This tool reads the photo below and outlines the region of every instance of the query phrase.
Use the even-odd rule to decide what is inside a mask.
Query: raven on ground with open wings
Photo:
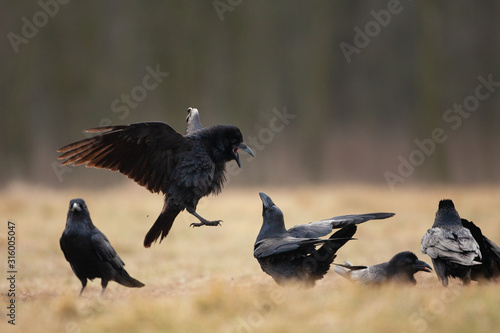
[[[268,274],[280,285],[290,281],[298,281],[309,287],[313,287],[316,280],[323,278],[335,258],[337,250],[350,240],[357,230],[357,224],[376,219],[385,219],[393,216],[393,213],[380,213],[353,215],[345,215],[306,224],[297,225],[287,230],[285,226],[283,213],[266,194],[261,192],[260,196],[263,204],[263,223],[254,245],[254,256],[258,261],[263,271]],[[342,228],[327,239],[318,238],[328,235],[335,229]],[[317,249],[317,245],[323,245]]]

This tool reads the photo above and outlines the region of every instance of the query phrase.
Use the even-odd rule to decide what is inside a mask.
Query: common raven
[[[278,285],[282,285],[289,281],[299,281],[310,287],[315,286],[315,281],[322,278],[327,272],[335,257],[336,251],[352,238],[356,231],[356,224],[375,219],[383,219],[393,216],[393,213],[380,213],[356,215],[344,215],[325,220],[295,226],[287,230],[284,223],[284,217],[281,211],[266,194],[261,192],[260,197],[263,203],[263,223],[254,246],[254,256],[258,261],[263,271],[272,277]],[[319,237],[325,236],[337,228],[342,228],[327,239],[320,239]],[[323,244],[317,250],[316,246]]]
[[[92,222],[88,209],[83,199],[71,199],[67,217],[66,226],[60,239],[60,246],[66,259],[70,264],[73,271],[82,284],[80,296],[87,284],[87,279],[101,278],[101,295],[103,294],[109,281],[114,281],[128,287],[143,287],[144,284],[130,276],[124,268],[124,263],[117,254],[104,234],[96,228]]]
[[[397,254],[387,262],[370,266],[354,266],[350,263],[345,261],[345,265],[335,264],[334,271],[344,277],[351,280],[365,284],[374,285],[387,282],[406,283],[416,284],[414,274],[420,271],[431,272],[431,267],[426,263],[419,260],[415,254],[409,251],[405,251]]]
[[[474,265],[480,265],[482,256],[478,244],[472,235],[470,230],[463,227],[460,217],[454,206],[452,200],[445,199],[440,201],[433,226],[427,232],[423,237],[421,243],[421,247],[422,253],[427,254],[431,257],[435,271],[443,286],[448,286],[448,277],[455,277],[460,279],[464,284],[468,284],[471,279],[471,272]]]
[[[472,267],[471,275],[471,279],[480,282],[484,280],[497,281],[500,279],[500,247],[488,238],[482,234],[482,230],[472,222],[462,218],[461,221],[463,226],[469,230],[479,246],[482,257],[480,265],[476,265]]]
[[[81,165],[118,171],[132,179],[152,192],[165,194],[165,199],[162,211],[144,239],[144,246],[148,247],[160,237],[160,241],[167,235],[177,215],[185,209],[201,222],[190,224],[194,226],[208,225],[213,226],[219,225],[220,221],[207,221],[196,212],[197,203],[201,198],[210,194],[217,194],[222,190],[225,179],[225,163],[234,160],[241,167],[238,151],[240,149],[254,156],[252,150],[244,144],[242,134],[237,127],[229,125],[218,125],[191,131],[183,136],[167,124],[160,122],[144,122],[129,125],[102,127],[87,130],[87,132],[101,134],[62,147],[57,151],[63,153],[58,159],[66,159],[61,165]],[[194,128],[199,128],[195,123]]]

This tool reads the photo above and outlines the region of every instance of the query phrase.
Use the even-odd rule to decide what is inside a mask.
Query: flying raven
[[[101,295],[103,294],[109,281],[111,280],[128,287],[143,287],[144,284],[130,276],[124,268],[124,263],[113,248],[105,235],[94,226],[90,217],[89,212],[83,199],[71,199],[67,217],[66,226],[60,239],[60,246],[66,259],[70,264],[73,271],[82,284],[80,296],[87,284],[87,279],[101,278]]]
[[[263,223],[254,246],[254,256],[258,261],[263,271],[272,277],[278,285],[282,285],[289,281],[299,281],[310,287],[315,286],[315,281],[321,279],[327,272],[336,255],[336,251],[352,238],[356,231],[356,225],[372,219],[383,219],[393,216],[393,213],[380,213],[356,215],[344,215],[325,220],[295,226],[287,230],[284,223],[284,217],[281,211],[266,194],[261,192],[260,197],[263,203]],[[342,228],[327,239],[320,239],[319,237],[325,236],[337,228]],[[316,246],[323,244],[317,250]]]
[[[471,272],[474,265],[480,265],[482,256],[477,242],[472,235],[470,230],[463,226],[460,217],[453,204],[452,200],[446,199],[440,201],[433,226],[427,232],[423,237],[421,243],[421,247],[422,253],[427,254],[431,257],[435,271],[443,286],[448,286],[448,277],[455,277],[460,279],[464,284],[468,284],[471,279]]]
[[[480,265],[476,265],[472,267],[471,275],[471,279],[475,281],[491,280],[498,281],[500,278],[500,247],[488,238],[482,234],[482,230],[472,222],[462,218],[461,220],[462,224],[465,228],[469,229],[472,235],[478,244],[482,257]]]
[[[166,237],[177,215],[185,209],[201,221],[190,225],[195,226],[207,225],[214,226],[219,225],[220,221],[207,221],[196,212],[197,203],[201,198],[210,194],[217,194],[222,190],[225,179],[225,163],[234,160],[241,167],[238,151],[240,149],[254,156],[252,150],[244,144],[242,134],[237,127],[229,125],[218,125],[202,129],[199,120],[190,128],[188,115],[188,134],[182,135],[163,122],[150,122],[136,123],[129,125],[102,127],[87,130],[87,132],[101,134],[62,147],[57,151],[63,153],[58,159],[66,159],[61,165],[80,165],[117,171],[129,177],[152,192],[165,194],[165,200],[162,211],[144,239],[144,246],[148,247],[159,238],[161,240]]]
[[[407,283],[416,284],[414,274],[420,271],[431,272],[431,268],[427,263],[420,261],[414,253],[407,251],[396,254],[389,262],[386,262],[370,266],[354,266],[348,262],[344,262],[345,265],[335,264],[334,271],[344,277],[348,279],[370,285],[380,284],[386,282]]]

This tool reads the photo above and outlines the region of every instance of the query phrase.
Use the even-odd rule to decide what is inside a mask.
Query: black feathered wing
[[[498,278],[500,275],[500,247],[492,241],[482,234],[482,230],[472,222],[462,218],[461,220],[462,224],[465,228],[469,229],[472,235],[478,244],[482,255],[482,264],[480,267],[476,266],[472,273],[472,279],[476,280],[479,278],[488,278],[486,279]]]
[[[93,128],[86,132],[102,134],[67,145],[57,151],[63,153],[58,159],[66,159],[61,165],[80,165],[117,171],[129,177],[152,192],[161,192],[166,193],[170,176],[177,162],[177,153],[186,149],[191,142],[164,122],[145,122],[128,125]]]
[[[373,213],[371,214],[357,214],[339,216],[306,224],[297,225],[289,229],[288,233],[292,236],[300,238],[312,238],[325,236],[332,232],[333,229],[346,227],[344,226],[359,224],[370,220],[379,219],[385,219],[394,216],[394,213]]]
[[[295,251],[303,247],[308,247],[312,245],[323,243],[327,241],[327,239],[303,238],[299,238],[288,236],[284,237],[278,238],[270,238],[264,239],[256,243],[254,247],[254,257],[258,259],[290,252]]]
[[[118,255],[114,249],[105,235],[100,232],[95,232],[91,237],[91,241],[93,248],[98,256],[102,261],[110,263],[114,269],[119,270],[123,268],[125,264]]]

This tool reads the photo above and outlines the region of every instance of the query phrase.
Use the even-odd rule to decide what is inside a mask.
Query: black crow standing
[[[103,294],[109,281],[114,281],[128,287],[143,287],[144,284],[130,276],[124,268],[124,263],[113,248],[105,235],[94,226],[90,217],[89,212],[83,199],[73,199],[70,202],[65,229],[60,239],[60,246],[66,259],[70,264],[73,271],[82,283],[82,287],[80,291],[80,296],[87,284],[87,279],[101,278],[101,284],[102,288],[101,295]]]
[[[431,272],[431,267],[426,263],[419,260],[415,254],[409,251],[405,251],[397,254],[387,262],[370,266],[354,266],[348,262],[344,262],[345,265],[335,264],[334,271],[344,277],[351,280],[365,284],[374,285],[389,282],[417,284],[414,275],[417,271]]]
[[[460,217],[454,206],[452,200],[446,199],[440,201],[433,226],[427,232],[423,237],[421,243],[421,247],[422,253],[427,254],[431,257],[435,271],[443,286],[448,286],[448,277],[455,277],[460,279],[464,284],[468,284],[471,279],[471,271],[474,265],[479,265],[482,257],[479,246],[469,229],[463,227]]]
[[[225,179],[225,163],[234,160],[241,167],[238,151],[240,149],[254,156],[252,150],[244,144],[242,134],[237,127],[229,125],[218,125],[200,129],[199,121],[190,127],[188,115],[188,134],[183,136],[168,125],[161,122],[147,122],[128,125],[93,128],[86,131],[101,134],[62,147],[57,151],[63,153],[58,159],[66,159],[61,165],[73,164],[118,171],[155,193],[161,192],[166,196],[162,211],[144,239],[144,246],[148,247],[160,237],[160,241],[167,235],[177,215],[185,209],[199,219],[200,223],[193,223],[192,226],[208,225],[213,226],[219,225],[220,221],[207,221],[196,212],[197,203],[201,198],[210,194],[217,194],[222,190]],[[189,128],[198,129],[193,131]]]
[[[375,219],[383,219],[393,216],[393,213],[380,213],[356,215],[347,215],[310,223],[298,225],[287,230],[285,226],[283,213],[265,193],[259,193],[263,204],[263,223],[254,246],[254,256],[258,261],[263,271],[271,276],[277,284],[282,285],[289,281],[299,281],[310,287],[315,286],[315,281],[321,279],[327,272],[334,259],[337,250],[353,237],[357,229],[356,224]],[[334,228],[342,228],[327,239],[319,239],[319,237],[328,235]],[[316,246],[323,244],[317,250]]]
[[[483,235],[481,229],[472,222],[462,218],[461,221],[463,226],[469,230],[479,246],[482,257],[480,265],[476,265],[472,267],[471,275],[471,279],[477,281],[481,281],[485,280],[496,281],[500,280],[500,247]]]

